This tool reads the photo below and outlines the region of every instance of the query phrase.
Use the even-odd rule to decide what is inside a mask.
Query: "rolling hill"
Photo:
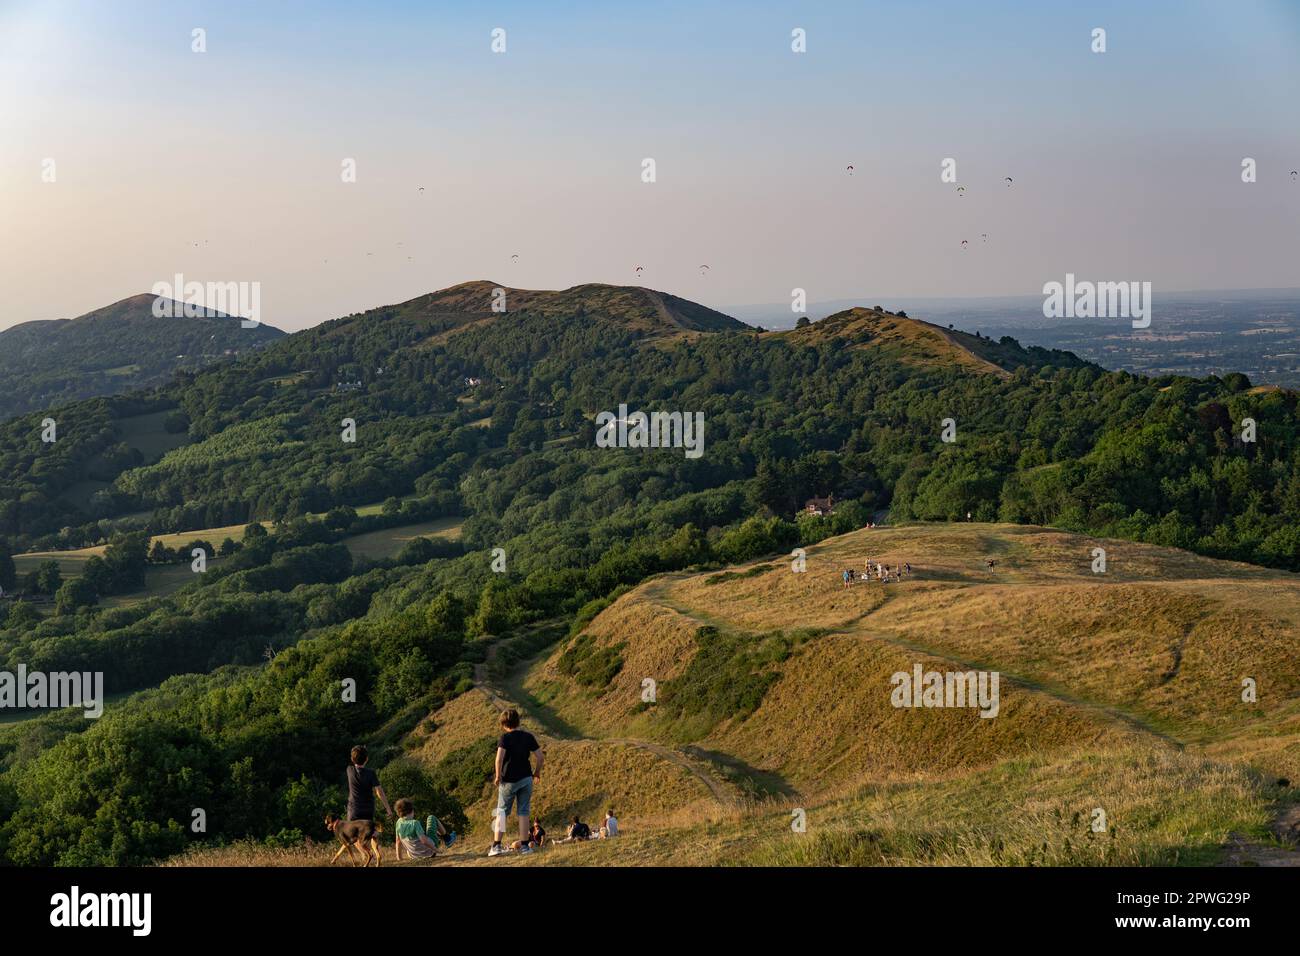
[[[265,346],[285,334],[266,323],[252,329],[242,329],[238,321],[228,316],[192,318],[158,318],[153,315],[154,294],[136,295],[73,319],[42,320],[18,324],[0,332],[0,420],[99,395],[111,395],[162,384],[179,369],[194,369]]]
[[[64,714],[38,715],[0,727],[0,858],[17,865],[150,863],[197,843],[255,840],[292,858],[321,836],[321,812],[338,808],[338,774],[352,742],[368,741],[381,774],[482,834],[492,709],[517,700],[558,758],[541,808],[549,820],[614,803],[629,821],[627,842],[572,858],[688,862],[1200,862],[1221,859],[1230,840],[1256,855],[1282,814],[1295,761],[1294,673],[1284,648],[1300,555],[1300,439],[1294,393],[1253,390],[1241,377],[1144,379],[1004,338],[995,343],[871,308],[768,334],[654,290],[590,285],[553,293],[505,289],[507,312],[491,312],[492,284],[480,281],[327,323],[150,389],[60,407],[58,441],[44,441],[40,413],[0,423],[0,536],[3,540],[0,666],[104,673],[112,718],[89,726]],[[998,716],[895,708],[876,692],[910,662],[996,668],[1006,677]],[[593,419],[621,406],[703,416],[703,452],[598,445]],[[168,574],[186,559],[149,541],[254,524],[209,572],[173,589]],[[869,542],[875,558],[910,560],[918,574],[897,586],[836,588],[840,560],[859,566]],[[1257,669],[1260,704],[1241,710],[1222,699],[1241,680],[1236,664]],[[1074,817],[1100,807],[1121,820],[1102,842]],[[85,553],[80,576],[60,583],[42,561]],[[192,837],[182,818],[190,806],[208,807],[215,830]],[[807,811],[814,840],[783,842],[795,810]],[[1086,571],[1090,542],[1113,552],[1107,578]],[[792,575],[782,556],[805,547],[812,571]],[[178,769],[176,787],[150,791],[141,781]],[[831,495],[835,514],[815,515],[804,503]],[[861,532],[885,513],[898,528]],[[1241,439],[1244,418],[1257,422],[1256,441]],[[979,577],[982,557],[999,561],[994,576]],[[655,702],[641,699],[647,678],[662,691]]]
[[[970,864],[1171,864],[1253,860],[1271,865],[1300,865],[1300,854],[1288,847],[1300,802],[1278,779],[1300,773],[1300,663],[1293,652],[1300,614],[1300,577],[1148,546],[1021,526],[961,524],[877,528],[833,538],[809,549],[804,574],[781,555],[719,573],[679,573],[653,578],[616,600],[581,632],[498,679],[480,668],[477,687],[448,702],[411,736],[410,752],[434,770],[468,748],[489,762],[498,709],[516,704],[547,748],[547,771],[533,801],[552,831],[573,813],[595,818],[609,804],[619,809],[624,833],[617,843],[551,848],[521,865]],[[997,670],[1001,676],[1000,710],[991,720],[970,709],[893,707],[891,676],[919,665],[937,671]],[[433,864],[480,864],[492,789],[484,783],[470,804],[471,841]],[[246,847],[187,857],[185,863],[325,863],[323,852],[253,853]],[[869,558],[914,569],[901,582],[841,584],[839,570]],[[618,670],[607,683],[587,683],[573,656],[613,655]],[[1240,678],[1253,674],[1263,690],[1257,704],[1242,703]],[[1111,563],[1105,575],[1091,572],[1091,551],[1107,547]],[[806,833],[790,830],[795,810],[807,814]],[[643,700],[646,677],[657,681],[657,701]],[[1091,827],[1097,808],[1106,814],[1104,830]]]

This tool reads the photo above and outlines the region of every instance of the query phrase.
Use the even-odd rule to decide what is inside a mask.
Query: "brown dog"
[[[377,836],[383,831],[381,826],[370,820],[345,821],[330,812],[325,818],[326,827],[336,836],[342,845],[331,860],[332,866],[346,850],[354,866],[358,865],[355,849],[359,848],[364,854],[364,866],[370,866],[372,858],[377,868],[383,861]]]

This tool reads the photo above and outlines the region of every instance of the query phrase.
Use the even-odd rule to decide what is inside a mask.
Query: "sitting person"
[[[545,830],[537,820],[533,820],[531,825],[527,847],[532,850],[540,849],[543,845],[545,841]],[[525,845],[524,841],[520,840],[516,840],[511,843],[509,848],[513,851],[519,851],[523,849]]]
[[[600,829],[600,836],[602,839],[616,837],[618,834],[618,821],[614,814],[614,812],[611,808],[607,810],[607,814],[603,824]]]
[[[592,834],[588,824],[581,822],[578,815],[574,815],[571,825],[568,829],[566,839],[559,841],[563,843],[582,841],[590,839]]]
[[[444,826],[432,815],[427,818],[426,825],[422,825],[414,816],[414,808],[411,800],[403,798],[396,802],[396,813],[399,818],[396,825],[395,847],[396,857],[400,862],[404,848],[409,858],[429,858],[436,855],[438,845],[428,834],[433,833],[448,847],[454,842],[456,835],[448,832]]]

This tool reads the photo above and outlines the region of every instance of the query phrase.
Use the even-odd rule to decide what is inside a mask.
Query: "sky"
[[[369,3],[0,0],[0,325],[78,315],[170,280],[259,282],[263,320],[290,331],[476,278],[522,288],[563,288],[587,281],[645,285],[714,306],[788,301],[798,287],[812,300],[1028,295],[1069,274],[1098,281],[1151,281],[1154,295],[1177,290],[1300,287],[1300,112],[1300,3],[1271,0],[1116,3],[903,2]],[[957,183],[940,181],[943,159],[956,159]],[[1257,182],[1242,183],[1243,158],[1257,161]],[[1094,28],[1106,30],[1106,53],[1092,52]],[[792,30],[806,31],[806,53],[792,51]],[[492,52],[492,30],[505,30],[505,53]],[[655,182],[642,182],[643,159],[655,160]],[[206,52],[192,51],[194,29],[205,30]],[[355,160],[356,182],[341,177],[346,159]]]

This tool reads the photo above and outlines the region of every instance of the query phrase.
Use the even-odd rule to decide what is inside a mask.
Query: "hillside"
[[[872,309],[781,334],[708,330],[713,312],[643,289],[594,286],[537,295],[518,311],[482,312],[485,282],[340,319],[149,389],[60,407],[57,441],[43,441],[42,412],[0,424],[0,668],[104,673],[112,719],[91,723],[66,713],[29,713],[0,728],[0,859],[16,865],[136,865],[175,855],[194,842],[256,840],[292,848],[319,837],[351,742],[367,741],[377,769],[443,812],[482,827],[482,712],[463,695],[522,701],[559,756],[545,813],[594,812],[603,801],[661,827],[719,825],[680,844],[691,860],[718,859],[716,839],[759,847],[745,809],[751,801],[858,801],[874,820],[909,800],[959,807],[970,827],[890,850],[901,859],[954,860],[992,826],[961,781],[978,778],[1018,806],[1062,806],[1079,779],[1122,788],[1121,805],[1178,807],[1120,846],[1125,859],[1156,862],[1215,856],[1229,831],[1260,839],[1274,802],[1239,761],[1290,774],[1294,716],[1268,695],[1290,686],[1272,634],[1289,619],[1268,604],[1270,583],[1238,596],[1232,585],[1300,569],[1300,432],[1293,393],[1252,391],[1241,379],[1143,379],[1002,339],[994,345]],[[746,565],[802,546],[815,554],[879,518],[951,528],[967,558],[994,547],[1017,576],[999,591],[934,549],[906,558],[931,572],[886,593],[823,591]],[[994,660],[1010,681],[998,720],[916,711],[909,726],[865,689],[922,651],[934,659]],[[622,406],[703,416],[700,450],[600,446],[594,418]],[[1045,538],[1032,541],[1033,574],[1016,565],[1016,526],[1055,526],[1114,541],[1113,579],[1065,578]],[[1204,627],[1232,631],[1261,673],[1261,721],[1244,725],[1234,709],[1207,706],[1212,669],[1230,667],[1238,650],[1202,640]],[[1195,560],[1235,571],[1187,574],[1154,590],[1125,576],[1145,547],[1160,550],[1159,567]],[[1150,605],[1161,617],[1131,634],[1092,622],[1089,611],[1136,620]],[[221,549],[204,574],[187,571],[194,535]],[[208,808],[212,832],[196,838],[181,817],[196,805]],[[853,620],[865,614],[891,638],[864,640]],[[665,689],[652,709],[638,695],[647,676]],[[836,513],[817,517],[805,503],[830,494]],[[515,666],[559,646],[521,682]],[[770,588],[754,609],[746,624],[747,587]],[[944,626],[948,607],[973,621],[956,632]],[[1027,859],[1026,833],[1006,831],[1017,856]],[[176,788],[149,789],[151,775],[176,775]],[[1241,441],[1238,423],[1254,418],[1258,441]],[[1164,768],[1156,791],[1145,791],[1148,765]],[[989,528],[986,547],[959,537]],[[841,731],[861,719],[871,733]]]
[[[691,301],[643,287],[584,284],[560,291],[517,289],[484,279],[462,283],[400,303],[337,320],[321,327],[321,334],[331,338],[367,333],[365,327],[377,321],[401,331],[411,345],[427,349],[446,342],[449,337],[471,329],[479,329],[508,317],[511,322],[525,316],[608,322],[636,335],[651,337],[678,336],[704,332],[743,331],[751,328],[731,317]]]
[[[152,312],[156,296],[147,294],[131,297],[76,318],[28,322],[0,331],[0,420],[99,395],[112,395],[161,384],[179,369],[194,369],[256,349],[284,336],[281,331],[265,323],[254,329],[242,329],[238,321],[227,316],[194,318],[156,318]]]
[[[534,802],[552,830],[574,812],[593,818],[610,803],[619,809],[625,833],[619,844],[556,848],[519,864],[844,864],[1202,863],[1243,858],[1296,866],[1300,853],[1273,844],[1269,826],[1300,807],[1294,791],[1274,784],[1300,772],[1300,665],[1293,647],[1300,620],[1300,578],[1156,547],[1086,538],[1041,528],[977,525],[908,525],[850,533],[808,549],[806,573],[795,574],[784,556],[719,572],[657,576],[616,601],[578,635],[500,679],[480,671],[478,686],[440,708],[414,736],[412,753],[434,770],[468,749],[490,763],[495,712],[516,702],[547,748],[547,771]],[[892,707],[890,675],[918,664],[929,670],[997,669],[1002,677],[1000,711],[989,720],[972,710]],[[902,583],[841,585],[838,569],[866,558],[914,567]],[[492,864],[481,855],[490,788],[483,786],[470,811],[471,840],[439,862]],[[245,849],[200,855],[185,862],[322,863],[320,851],[257,855]],[[618,664],[609,683],[586,684],[574,655]],[[1239,676],[1255,674],[1266,689],[1257,705],[1241,704]],[[1106,546],[1112,563],[1104,576],[1090,572],[1091,548]],[[789,832],[790,808],[808,811],[808,833]],[[1094,835],[1086,823],[1097,806],[1107,812],[1107,830]],[[645,677],[657,679],[657,701],[648,707],[641,698]]]
[[[946,329],[923,320],[874,308],[854,307],[790,330],[773,334],[800,345],[816,345],[830,341],[844,341],[854,349],[867,351],[882,360],[899,362],[908,366],[941,369],[959,368],[967,371],[992,374],[1004,378],[1015,368],[1049,363],[1058,367],[1085,367],[1089,364],[1069,353],[1032,348],[1027,350],[1012,340],[998,342],[950,328]]]

